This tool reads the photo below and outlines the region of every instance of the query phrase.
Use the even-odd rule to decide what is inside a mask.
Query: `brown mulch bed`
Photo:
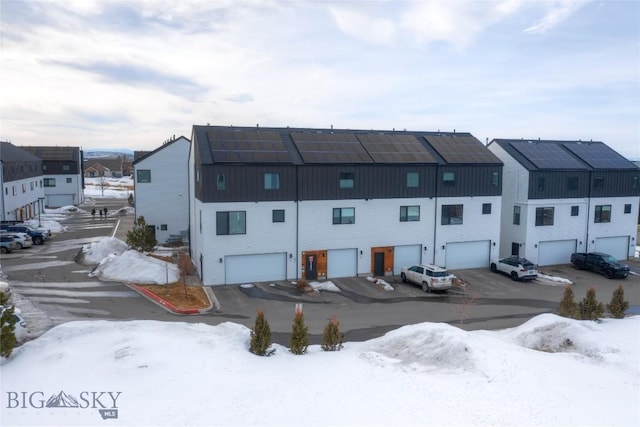
[[[186,285],[186,294],[185,291],[185,287],[181,282],[177,282],[166,285],[139,285],[142,287],[167,301],[176,307],[183,309],[204,309],[209,308],[211,304],[202,286],[196,286]]]

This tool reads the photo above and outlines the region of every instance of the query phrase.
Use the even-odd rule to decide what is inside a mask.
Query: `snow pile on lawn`
[[[393,291],[395,290],[391,284],[390,284],[386,281],[382,279],[371,277],[367,277],[367,280],[375,284],[380,286],[386,291]]]
[[[110,255],[120,255],[129,249],[129,246],[121,240],[114,237],[107,237],[95,242],[90,243],[83,246],[82,251],[83,257],[82,264],[97,264]]]
[[[199,324],[146,321],[117,322],[103,321],[72,322],[58,326],[16,350],[10,360],[3,360],[0,416],[4,425],[106,425],[98,409],[110,409],[109,426],[130,425],[210,426],[245,425],[282,426],[296,425],[313,426],[337,425],[398,426],[448,425],[482,426],[491,425],[597,425],[620,426],[640,425],[637,398],[640,388],[639,346],[640,318],[606,319],[599,323],[541,315],[515,329],[467,332],[446,324],[424,323],[404,327],[367,342],[347,342],[341,352],[322,352],[319,345],[310,346],[308,354],[296,357],[283,346],[275,345],[276,353],[270,357],[259,357],[249,353],[250,330],[233,322],[214,326]],[[105,392],[101,400],[105,407],[33,408],[28,401],[24,408],[16,404],[22,393],[37,393],[35,403],[63,394],[81,401],[82,393]],[[575,346],[558,352],[533,350],[542,342],[564,343],[567,339]],[[167,342],[179,352],[167,352]],[[46,365],[46,376],[37,368]]]
[[[313,281],[315,282],[309,282],[308,284],[316,291],[321,291],[340,292],[340,289],[331,281],[319,282]]]
[[[88,275],[104,281],[110,281],[133,282],[137,284],[155,284],[162,285],[177,282],[180,276],[179,268],[175,264],[166,262],[156,258],[148,256],[134,250],[127,250],[119,255],[111,254],[101,260],[99,265]]]

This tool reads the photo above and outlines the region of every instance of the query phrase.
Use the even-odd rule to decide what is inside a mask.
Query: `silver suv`
[[[491,263],[490,267],[492,272],[501,272],[509,275],[514,280],[533,280],[537,278],[538,273],[535,265],[527,259],[516,256],[511,256]]]
[[[401,278],[404,283],[409,282],[420,285],[425,292],[430,292],[433,290],[446,290],[451,288],[454,276],[449,274],[447,270],[438,266],[430,264],[420,264],[409,267],[401,268]]]

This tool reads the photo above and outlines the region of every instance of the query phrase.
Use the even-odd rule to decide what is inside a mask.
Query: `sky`
[[[496,138],[600,140],[632,160],[640,157],[640,1],[610,1],[363,1],[341,2],[309,1],[27,1],[0,0],[1,67],[0,72],[0,138],[16,145],[71,145],[89,149],[124,148],[152,151],[174,135],[191,137],[192,125],[291,127],[470,132],[483,142]]]

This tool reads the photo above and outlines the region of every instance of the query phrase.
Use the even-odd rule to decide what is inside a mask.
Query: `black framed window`
[[[520,225],[521,211],[521,207],[519,206],[514,206],[513,213],[513,224],[516,225]]]
[[[419,221],[420,219],[420,206],[400,206],[400,222]]]
[[[139,183],[150,183],[151,181],[151,171],[147,169],[141,169],[136,171],[136,176],[138,184]]]
[[[216,177],[216,186],[217,190],[226,190],[226,179],[224,174],[222,173],[218,173]]]
[[[279,173],[265,173],[264,176],[264,189],[269,190],[277,190],[280,188],[280,184]]]
[[[493,173],[492,171],[491,184],[492,186],[497,187],[500,185],[500,175],[498,171],[494,171]]]
[[[492,204],[490,203],[483,203],[482,206],[482,215],[491,214],[492,206]]]
[[[443,172],[443,176],[442,177],[443,181],[443,185],[450,186],[455,186],[455,181],[456,177],[455,176],[455,172]]]
[[[409,188],[418,188],[419,186],[419,172],[407,172],[406,175],[406,187]]]
[[[55,187],[56,185],[56,183],[55,178],[45,178],[43,179],[44,183],[44,187]]]
[[[285,210],[272,210],[272,222],[275,223],[280,223],[285,222]]]
[[[344,172],[339,174],[339,188],[344,189],[350,189],[354,188],[354,173],[348,172]]]
[[[66,183],[72,183],[72,178],[66,178]],[[33,187],[33,183],[31,183],[32,188]]]
[[[630,214],[631,212],[632,205],[630,204],[625,204],[624,207],[624,213],[626,214]]]
[[[571,216],[578,216],[579,214],[579,206],[571,206]]]
[[[541,207],[536,209],[536,219],[535,226],[548,226],[553,225],[554,221],[554,207]]]
[[[229,211],[227,212],[216,212],[216,235],[231,235],[246,234],[246,211]]]
[[[594,222],[597,223],[607,223],[611,221],[611,205],[596,205],[595,208]]]
[[[161,223],[160,228],[163,231],[167,231],[168,229],[168,228],[167,224],[162,224]]]
[[[441,225],[454,225],[463,224],[463,205],[443,205],[442,208]]]
[[[593,182],[593,188],[603,188],[604,186],[604,176],[595,176]]]
[[[70,171],[70,166],[68,164],[64,164],[63,166],[62,164],[62,171]]]
[[[355,208],[333,208],[333,224],[355,224]]]
[[[545,177],[539,177],[538,180],[538,191],[544,191],[545,187]]]

